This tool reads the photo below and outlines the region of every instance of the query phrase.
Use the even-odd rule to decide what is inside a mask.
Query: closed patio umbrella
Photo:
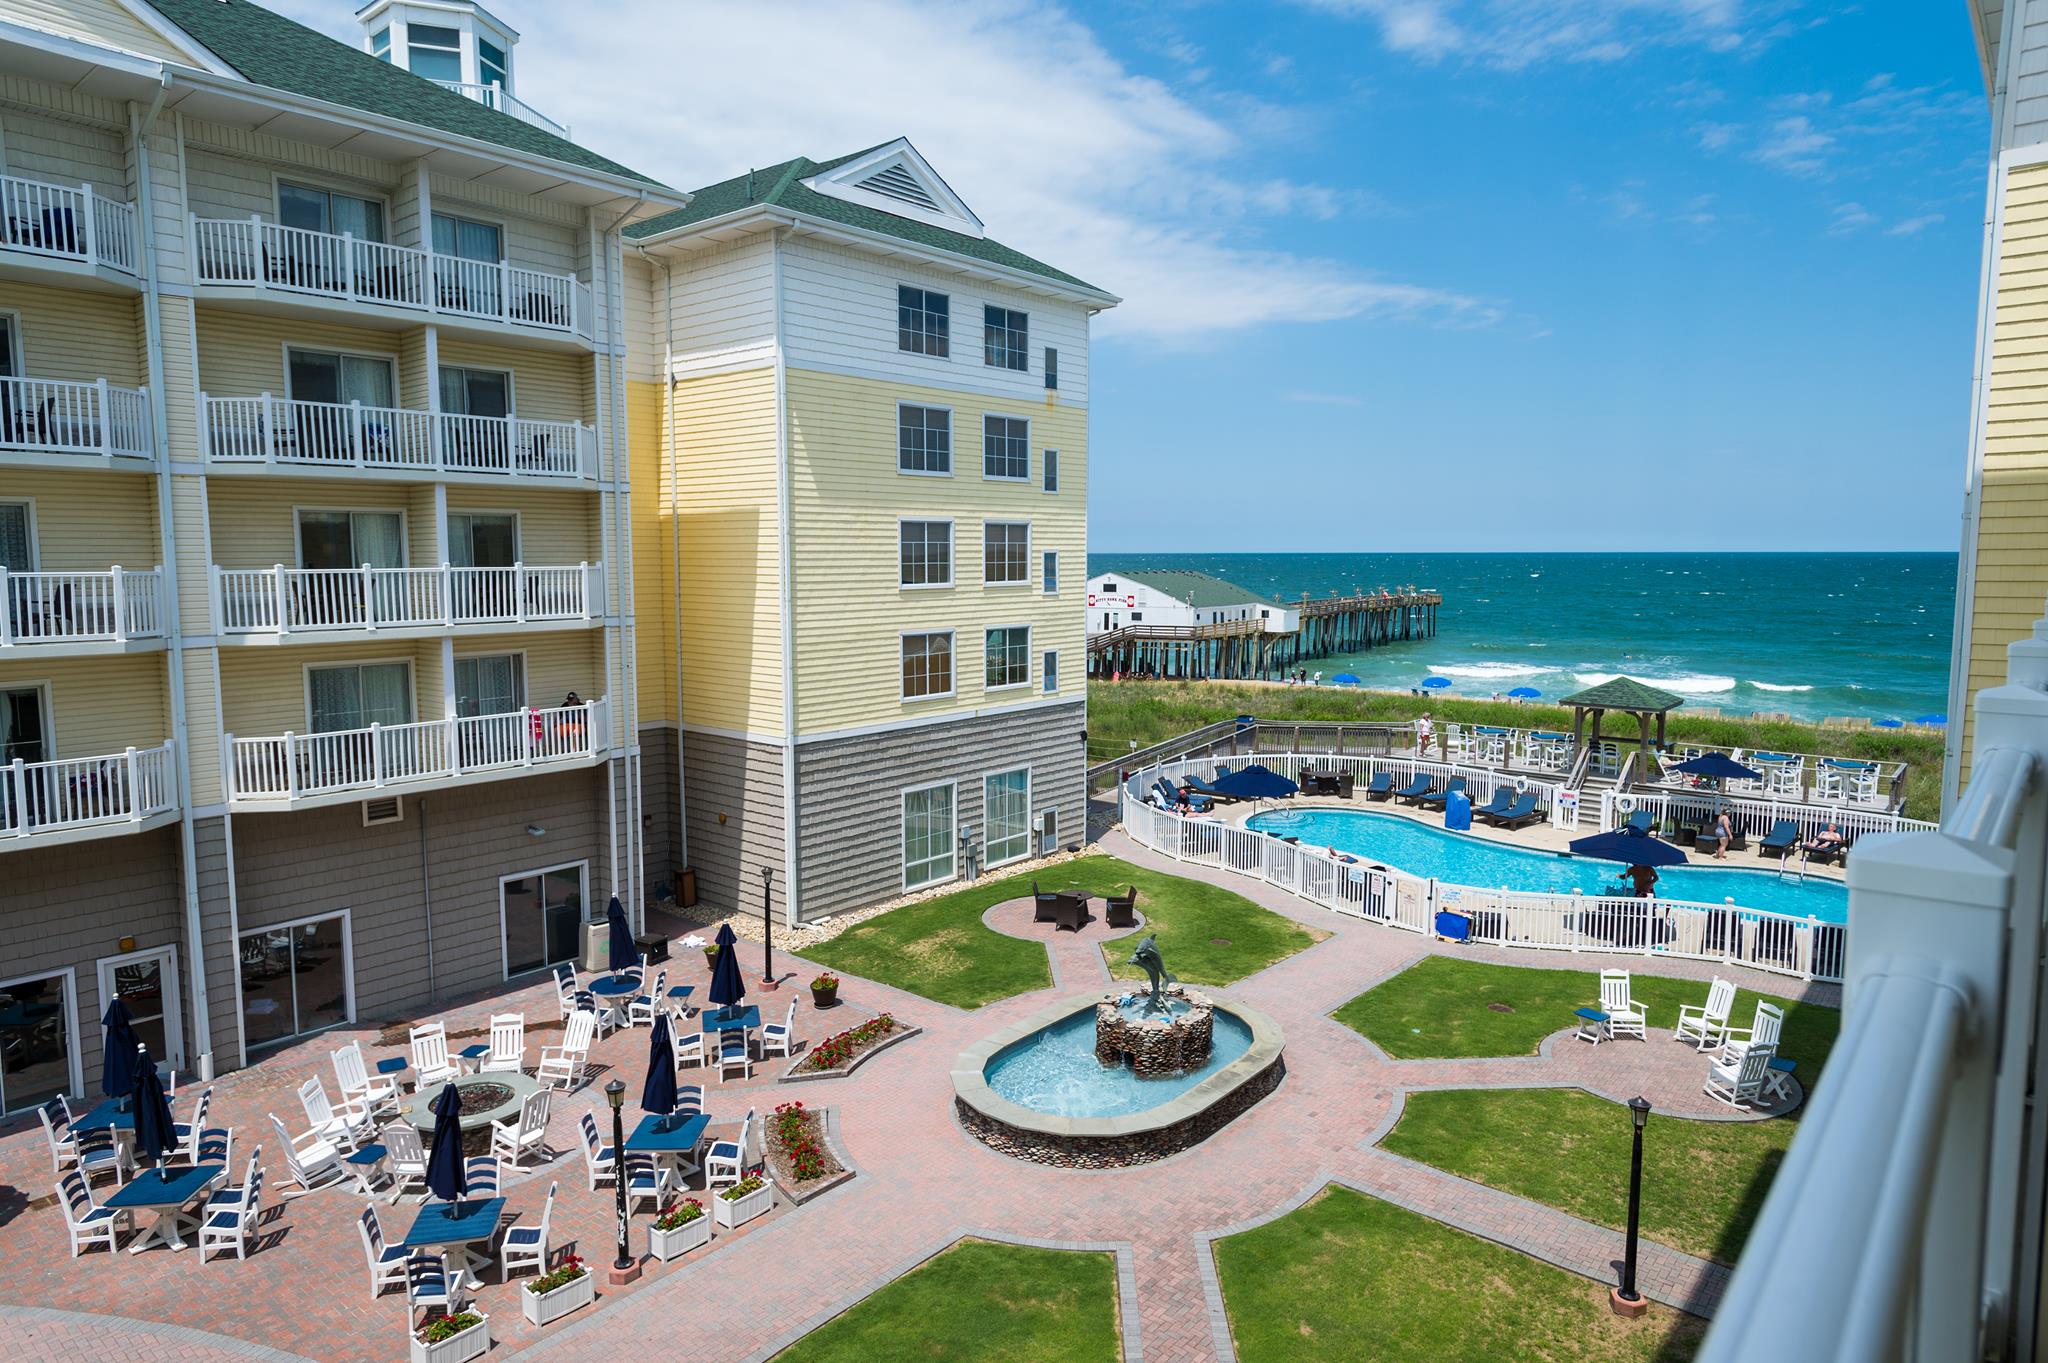
[[[458,1202],[467,1190],[459,1115],[460,1101],[456,1087],[452,1082],[444,1085],[441,1095],[434,1102],[435,1121],[432,1135],[425,1180],[429,1191],[446,1202]]]
[[[729,923],[721,925],[715,939],[718,949],[706,998],[714,1004],[724,1007],[737,1006],[745,997],[745,983],[736,953],[737,939]]]
[[[1255,800],[1292,796],[1300,790],[1297,783],[1260,764],[1254,763],[1218,777],[1211,783],[1214,788],[1233,798]]]
[[[108,1006],[103,1016],[105,1031],[103,1044],[102,1093],[109,1098],[125,1099],[131,1096],[135,1086],[137,1042],[132,1030],[130,1013],[124,1001],[117,996]]]
[[[641,1106],[646,1113],[666,1116],[672,1112],[676,1104],[677,1092],[669,1016],[665,1011],[657,1011],[651,1031],[647,1074],[641,1097]]]
[[[612,973],[621,973],[639,968],[639,954],[620,899],[615,895],[611,897],[607,912],[607,922],[609,926],[609,965]]]
[[[137,1152],[162,1164],[162,1156],[177,1145],[174,1120],[156,1065],[145,1047],[137,1046],[132,1057],[135,1073],[132,1092],[135,1116],[134,1138]]]

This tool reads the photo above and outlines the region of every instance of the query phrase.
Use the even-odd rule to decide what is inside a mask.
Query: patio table
[[[401,1244],[406,1249],[449,1248],[456,1262],[453,1271],[458,1278],[467,1278],[469,1287],[478,1288],[482,1285],[474,1270],[478,1260],[467,1247],[474,1242],[488,1239],[494,1234],[507,1199],[500,1196],[454,1202],[431,1202],[421,1207],[412,1226]]]
[[[135,1113],[131,1105],[124,1110],[120,1106],[120,1101],[109,1097],[72,1122],[72,1131],[89,1133],[105,1130],[120,1132],[132,1132],[135,1127]],[[175,1119],[177,1103],[175,1098],[167,1098]]]
[[[591,993],[603,997],[614,997],[638,993],[641,987],[641,980],[635,975],[606,975],[592,980],[587,987]]]
[[[676,1164],[683,1157],[692,1156],[709,1126],[710,1116],[703,1112],[692,1112],[678,1116],[665,1117],[654,1114],[645,1115],[626,1139],[625,1150],[629,1153],[650,1154],[661,1160]]]
[[[343,1162],[356,1177],[360,1192],[366,1197],[374,1196],[376,1191],[375,1181],[385,1177],[384,1163],[388,1155],[387,1147],[379,1143],[371,1143],[363,1146],[344,1157]]]
[[[478,1043],[466,1047],[459,1051],[458,1055],[461,1060],[467,1062],[469,1071],[475,1071],[484,1059],[490,1055],[492,1049],[488,1044]]]
[[[128,1247],[131,1254],[139,1253],[155,1244],[165,1244],[175,1252],[187,1248],[184,1232],[197,1233],[200,1225],[199,1216],[186,1214],[184,1209],[195,1199],[205,1194],[226,1172],[225,1164],[203,1164],[173,1170],[153,1169],[139,1175],[107,1199],[105,1206],[130,1211],[150,1210],[156,1214],[156,1222],[146,1235]]]
[[[760,1025],[760,1012],[757,1006],[749,1005],[740,1009],[720,1008],[700,1014],[700,1025],[705,1032],[721,1032],[731,1030],[750,1030]]]

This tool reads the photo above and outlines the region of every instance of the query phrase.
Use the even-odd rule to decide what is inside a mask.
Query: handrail
[[[134,276],[138,271],[137,219],[133,205],[104,197],[89,183],[70,186],[13,175],[0,175],[0,247],[33,254],[103,266]]]
[[[177,808],[173,739],[152,748],[129,747],[120,753],[30,763],[20,758],[0,767],[0,839],[22,838],[77,829],[137,823]]]
[[[126,643],[130,640],[161,637],[165,633],[161,567],[145,571],[127,570],[116,564],[106,571],[14,571],[0,564],[0,654],[20,646],[90,642]]]
[[[352,569],[261,568],[231,569],[212,564],[210,576],[215,617],[224,634],[290,634],[294,632],[573,622],[587,624],[603,615],[602,566],[585,563],[559,566],[459,567],[444,563],[434,568],[382,568],[365,565]]]
[[[0,378],[0,448],[72,455],[154,459],[149,390],[113,385],[103,378],[88,382],[8,376]]]
[[[569,127],[548,117],[507,91],[498,82],[479,83],[436,79],[434,83],[490,108],[517,118],[567,139],[571,136]]]
[[[581,423],[472,415],[277,398],[267,393],[251,397],[218,397],[200,393],[207,459],[216,464],[308,465],[555,479],[588,479],[595,476],[595,437],[591,428]]]

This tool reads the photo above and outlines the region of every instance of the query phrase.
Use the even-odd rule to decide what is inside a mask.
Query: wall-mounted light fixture
[[[547,830],[542,826],[535,824],[530,824],[525,827],[525,832],[531,837],[537,838],[545,836]]]

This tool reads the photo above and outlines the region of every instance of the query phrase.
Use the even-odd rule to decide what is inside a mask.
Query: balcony
[[[201,393],[206,455],[215,466],[253,466],[322,473],[345,470],[398,473],[432,479],[459,477],[487,481],[509,478],[555,481],[583,481],[596,477],[595,437],[591,427],[576,423],[492,417],[280,399],[270,396],[218,398]]]
[[[412,637],[468,628],[480,632],[514,632],[527,628],[587,627],[604,614],[602,565],[479,567],[442,566],[435,568],[296,569],[279,565],[264,569],[212,569],[214,612],[220,634],[250,642],[323,642],[375,633]]]
[[[18,759],[0,769],[0,850],[16,850],[142,830],[168,821],[178,812],[174,741],[142,750],[131,747],[119,754],[30,763]]]
[[[149,390],[116,386],[102,379],[92,383],[0,376],[0,452],[0,462],[55,467],[135,467],[154,462]]]
[[[126,277],[131,285],[138,273],[139,253],[135,210],[131,205],[104,198],[88,184],[69,186],[13,176],[0,176],[0,252],[10,257],[85,267],[88,274],[107,270]]]
[[[592,765],[608,752],[609,702],[603,698],[577,705],[333,732],[242,739],[229,734],[223,740],[230,805],[241,810],[288,809],[343,802],[381,794],[469,784]]]
[[[126,570],[117,565],[104,572],[19,572],[0,566],[0,658],[18,654],[45,656],[122,652],[159,646],[165,634],[162,569]]]
[[[549,118],[505,90],[496,82],[485,84],[435,79],[434,83],[490,108],[507,114],[565,139],[570,137],[570,128]]]
[[[471,260],[341,235],[283,226],[254,217],[247,219],[190,219],[195,276],[201,286],[324,299],[375,311],[392,310],[519,329],[588,341],[592,335],[591,289],[571,276],[500,263]]]

